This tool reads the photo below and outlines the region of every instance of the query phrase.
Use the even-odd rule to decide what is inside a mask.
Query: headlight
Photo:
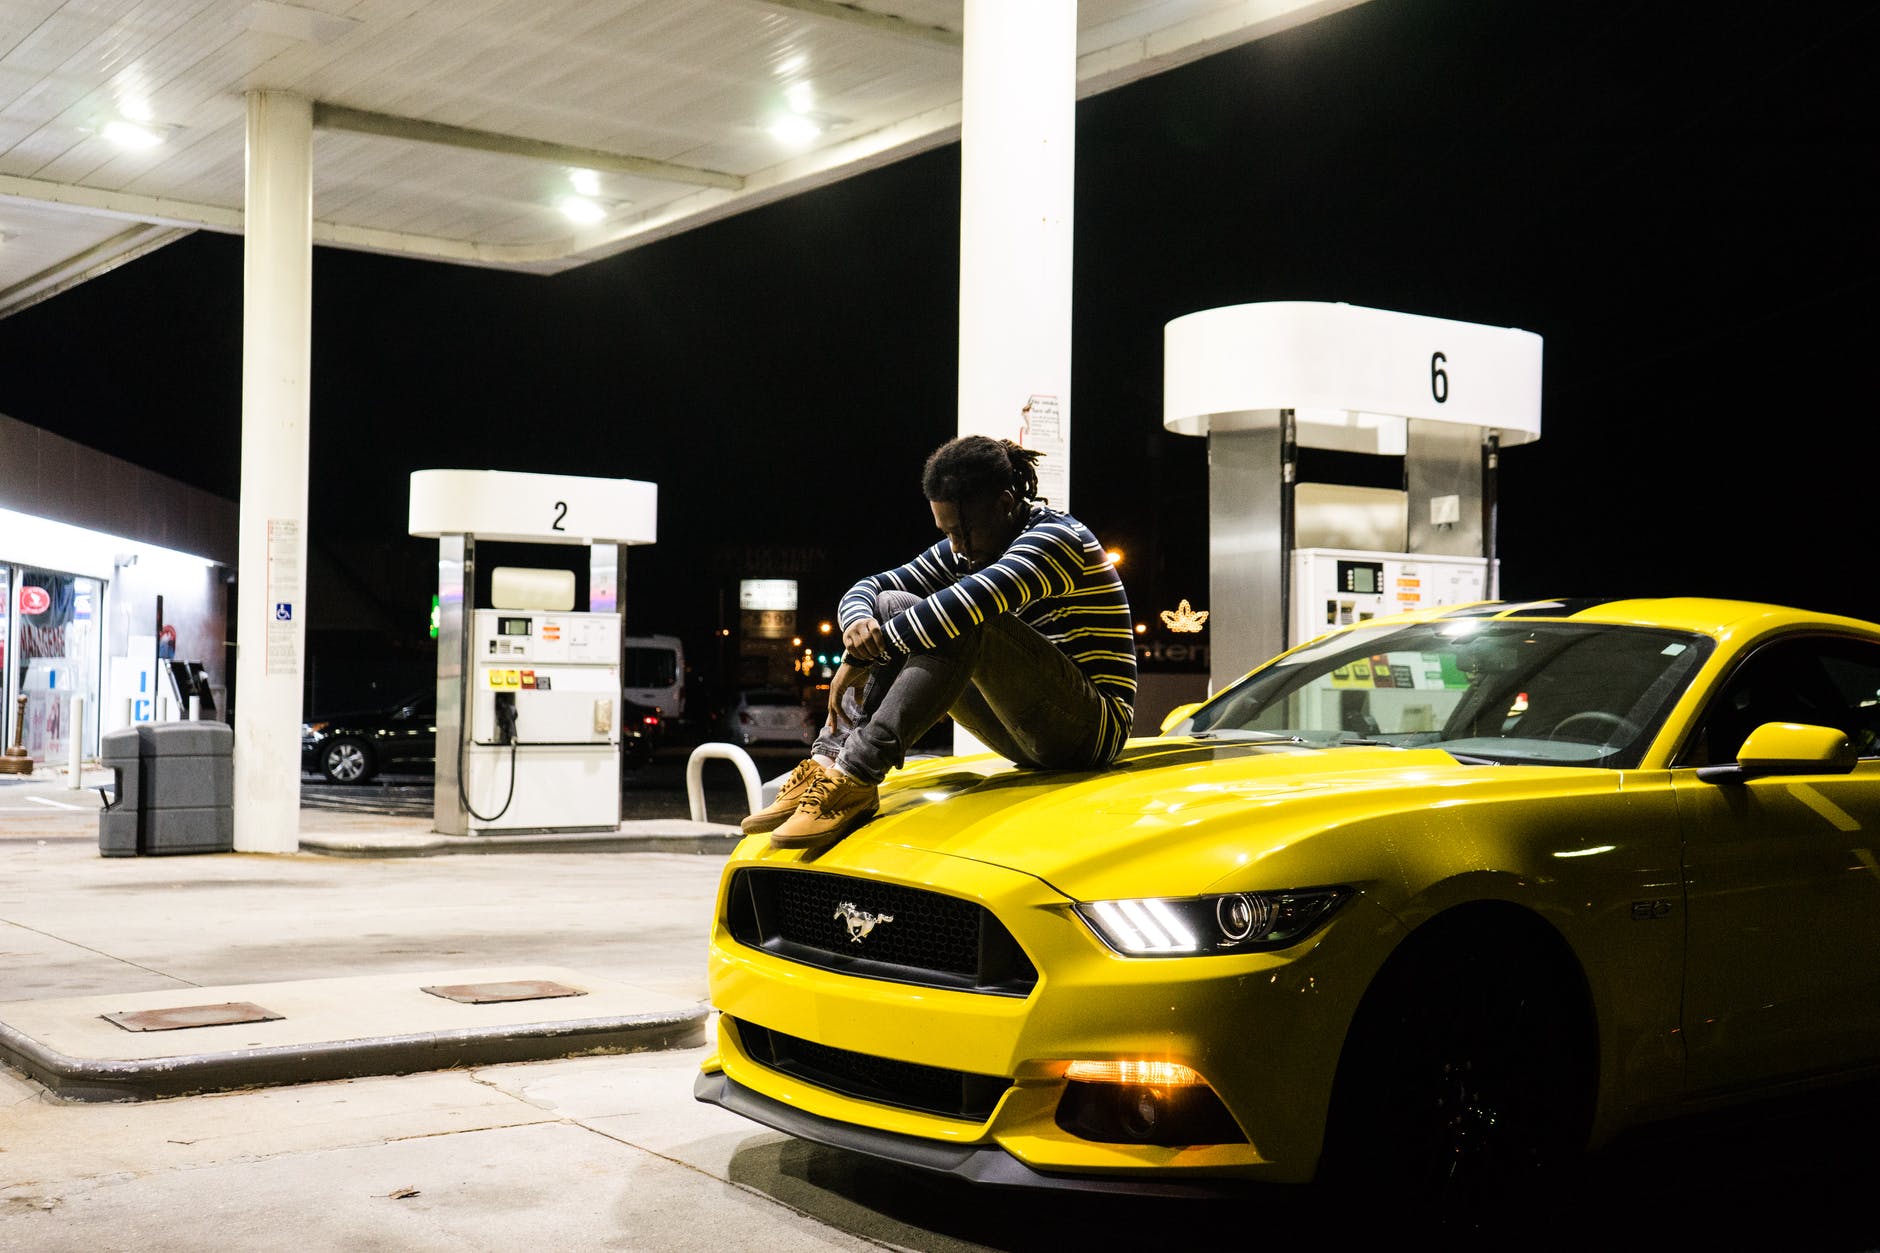
[[[1088,902],[1075,905],[1078,914],[1109,947],[1126,956],[1180,956],[1236,953],[1284,948],[1298,941],[1319,925],[1352,893],[1348,887],[1334,886],[1283,891],[1235,893],[1186,898],[1147,898]]]

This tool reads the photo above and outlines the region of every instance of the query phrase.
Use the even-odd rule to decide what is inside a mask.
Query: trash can
[[[112,770],[114,777],[113,795],[101,811],[99,829],[99,848],[102,856],[135,856],[139,851],[141,772],[141,738],[136,727],[106,733],[100,740],[100,764]]]
[[[206,720],[146,724],[102,737],[100,761],[112,769],[117,783],[116,796],[100,815],[100,853],[106,856],[158,855],[233,851],[233,730],[226,724]]]

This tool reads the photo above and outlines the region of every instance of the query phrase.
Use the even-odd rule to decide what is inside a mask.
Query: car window
[[[629,687],[660,687],[674,684],[677,676],[677,658],[670,648],[652,648],[640,646],[627,646],[625,650],[625,670],[623,685]]]
[[[1462,755],[1512,762],[1622,766],[1637,764],[1673,703],[1712,647],[1707,638],[1687,633],[1637,627],[1470,619],[1362,630],[1329,639],[1253,674],[1196,713],[1191,730],[1220,734],[1266,735],[1325,745],[1368,741],[1408,747],[1438,744]]]
[[[1779,640],[1760,647],[1738,664],[1706,707],[1692,736],[1681,749],[1675,765],[1694,766],[1733,762],[1748,732],[1767,722],[1782,721],[1834,727],[1845,732],[1862,757],[1880,756],[1880,644],[1824,635]]]

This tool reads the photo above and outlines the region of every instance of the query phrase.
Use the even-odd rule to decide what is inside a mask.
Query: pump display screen
[[[499,617],[497,623],[497,634],[501,636],[529,636],[531,619],[525,617]]]
[[[1336,564],[1340,591],[1353,594],[1379,594],[1382,590],[1382,564],[1373,562],[1341,561]]]

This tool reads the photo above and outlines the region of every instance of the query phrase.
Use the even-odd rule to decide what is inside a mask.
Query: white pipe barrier
[[[73,694],[70,704],[71,711],[68,729],[68,789],[76,790],[81,787],[83,734],[85,701],[83,694]]]
[[[706,822],[702,777],[704,762],[710,758],[732,761],[742,778],[747,796],[748,812],[755,812],[762,807],[762,786],[753,760],[743,748],[733,744],[721,742],[707,742],[697,746],[688,758],[686,773],[686,783],[691,821]]]

